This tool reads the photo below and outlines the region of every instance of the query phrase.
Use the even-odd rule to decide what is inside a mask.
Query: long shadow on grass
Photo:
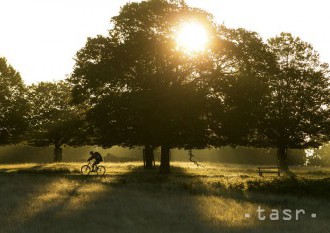
[[[71,169],[61,166],[61,164],[51,164],[51,166],[48,164],[36,164],[38,165],[23,167],[17,167],[13,166],[13,167],[4,168],[0,169],[0,174],[4,175],[11,174],[9,175],[16,174],[43,174],[47,175],[56,174],[66,174],[79,173],[79,171],[77,170]]]
[[[286,197],[277,197],[260,194],[262,189],[255,185],[252,193],[246,192],[246,182],[232,182],[224,177],[217,177],[217,180],[210,180],[190,174],[189,170],[178,167],[172,167],[172,174],[166,176],[158,174],[158,170],[144,171],[142,167],[128,167],[127,172],[113,175],[107,175],[103,177],[95,176],[60,175],[41,178],[42,184],[47,180],[50,187],[42,193],[43,186],[38,186],[41,190],[34,199],[28,201],[27,207],[35,210],[31,212],[28,208],[21,216],[21,221],[16,225],[12,225],[7,232],[77,232],[186,232],[259,232],[272,231],[274,227],[280,225],[269,222],[263,223],[254,219],[244,219],[244,213],[253,211],[259,205],[266,207],[275,207],[282,204],[296,207],[297,203],[290,203],[293,199]],[[281,224],[282,230],[289,228],[290,232],[302,232],[299,225]],[[314,224],[304,229],[315,227],[315,222]],[[280,182],[276,178],[273,182]]]
[[[22,204],[25,214],[17,212],[18,216],[21,216],[21,221],[11,225],[6,232],[44,232],[46,228],[48,232],[163,232],[216,232],[212,225],[203,219],[203,214],[195,207],[196,203],[189,193],[177,186],[173,181],[177,175],[183,176],[184,171],[179,168],[173,168],[173,173],[168,176],[159,175],[157,171],[145,171],[139,167],[134,167],[124,174],[110,175],[104,177],[92,176],[87,177],[74,175],[42,177],[48,179],[50,184],[54,184],[54,191],[49,194],[49,189],[33,199],[26,201],[31,204]],[[34,211],[25,210],[26,208],[35,209]]]

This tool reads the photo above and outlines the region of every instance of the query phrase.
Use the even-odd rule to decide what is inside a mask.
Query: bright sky
[[[71,74],[74,63],[73,59],[77,51],[84,46],[87,37],[92,37],[98,34],[106,34],[110,26],[109,22],[110,18],[118,13],[120,8],[128,0],[0,0],[0,57],[4,56],[14,68],[20,72],[27,84],[40,81],[50,81],[64,79],[66,75]],[[265,39],[276,35],[283,31],[289,32],[313,44],[315,49],[320,52],[323,61],[330,63],[330,32],[329,28],[330,16],[328,12],[330,4],[325,0],[247,0],[185,0],[190,5],[202,8],[213,14],[218,22],[230,27],[241,27],[258,32]]]

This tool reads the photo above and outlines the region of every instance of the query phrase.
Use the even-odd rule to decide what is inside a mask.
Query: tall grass
[[[80,163],[64,163],[62,164],[21,164],[0,166],[0,196],[1,200],[0,211],[0,232],[8,233],[29,232],[33,233],[56,232],[185,232],[265,232],[269,233],[278,232],[330,232],[329,223],[330,212],[329,195],[329,169],[311,168],[307,170],[298,167],[292,169],[297,175],[296,179],[285,177],[267,176],[262,178],[258,176],[254,166],[243,166],[208,164],[203,164],[204,167],[196,167],[189,163],[175,163],[170,176],[159,175],[157,171],[143,171],[139,163],[106,163],[107,171],[106,176],[83,176],[79,174]],[[303,209],[308,213],[317,213],[317,218],[313,219],[306,215],[297,221],[259,221],[256,217],[256,210],[259,205],[269,213],[273,209]],[[244,213],[251,213],[252,217],[248,219],[244,217]]]

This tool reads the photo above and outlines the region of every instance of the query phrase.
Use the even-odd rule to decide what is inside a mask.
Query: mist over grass
[[[92,150],[95,151],[99,151],[104,157],[105,161],[119,159],[123,159],[124,161],[129,159],[131,160],[142,159],[142,149],[139,148],[132,150],[114,146],[110,149],[105,149],[98,147],[89,146],[77,147],[71,147],[67,146],[63,148],[63,162],[81,162],[85,161],[89,158],[90,154],[88,153]],[[53,153],[54,147],[33,147],[21,145],[13,145],[9,146],[0,147],[0,163],[4,163],[8,164],[13,163],[49,163],[53,162]]]
[[[206,162],[232,163],[251,164],[262,164],[275,165],[277,162],[276,150],[268,149],[261,149],[242,147],[233,148],[228,146],[217,149],[193,150],[194,158],[199,161]],[[106,162],[117,162],[142,161],[143,148],[136,148],[132,149],[117,147],[113,147],[109,149],[104,149],[97,147],[85,146],[83,147],[63,147],[63,162],[84,162],[89,156],[89,150],[99,151],[103,155]],[[15,146],[8,146],[0,147],[0,163],[48,163],[53,162],[53,147],[33,147],[19,145]],[[290,150],[288,154],[289,158],[289,164],[294,165],[303,164],[305,155],[304,150]],[[171,152],[171,161],[189,161],[188,151],[184,150],[179,150],[173,149]],[[316,153],[323,155],[322,157],[326,165],[330,165],[329,155],[327,146],[326,146]],[[158,162],[160,159],[160,149],[155,149],[155,158]]]
[[[159,175],[157,170],[151,171],[144,171],[139,162],[131,163],[105,163],[107,170],[106,176],[83,176],[78,173],[82,163],[36,164],[26,164],[0,165],[0,197],[2,201],[0,208],[0,232],[31,232],[35,233],[50,232],[202,232],[330,232],[328,221],[330,216],[329,205],[330,168],[310,168],[292,167],[296,175],[296,179],[284,176],[267,175],[259,178],[255,166],[251,165],[212,164],[203,162],[200,168],[191,163],[174,162],[172,172],[169,176]],[[306,215],[298,221],[260,221],[255,218],[246,219],[243,213],[250,213],[254,214],[258,206],[262,206],[267,212],[273,209],[303,209],[307,212],[317,212],[317,219],[312,219]]]

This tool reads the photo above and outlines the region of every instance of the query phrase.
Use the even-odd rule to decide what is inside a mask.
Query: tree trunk
[[[162,146],[161,149],[161,156],[160,173],[163,174],[169,174],[170,172],[170,148],[167,146]]]
[[[147,169],[152,169],[153,167],[154,158],[154,154],[152,146],[148,145],[145,145],[143,159],[144,157],[144,168]]]
[[[283,148],[278,148],[277,154],[278,160],[278,165],[282,171],[288,171],[289,169],[288,164],[287,153],[287,149]]]
[[[62,162],[62,149],[60,144],[55,143],[54,154],[54,162]]]

